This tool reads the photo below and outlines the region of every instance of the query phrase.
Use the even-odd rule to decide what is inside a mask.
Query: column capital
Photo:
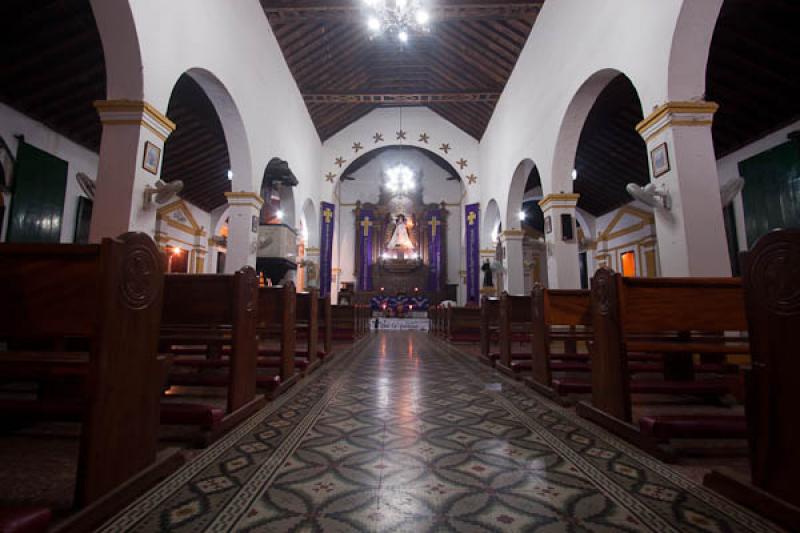
[[[577,193],[552,193],[545,196],[538,202],[543,212],[553,208],[575,208],[581,195]]]
[[[256,193],[252,192],[224,192],[225,196],[230,206],[249,206],[260,210],[264,203],[264,199]]]
[[[718,103],[705,101],[675,101],[665,103],[655,108],[652,113],[636,126],[637,132],[648,142],[660,133],[673,126],[711,126],[714,115],[719,107]]]
[[[517,240],[522,240],[525,235],[524,231],[520,229],[507,229],[499,234],[498,236],[502,242]]]
[[[147,102],[134,100],[98,100],[93,103],[103,125],[140,125],[150,130],[163,141],[176,129],[176,124],[156,108]]]

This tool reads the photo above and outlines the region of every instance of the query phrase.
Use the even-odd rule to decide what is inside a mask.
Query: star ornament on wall
[[[353,151],[356,153],[363,149],[363,145],[359,142],[354,142],[352,146]]]
[[[343,158],[343,157],[340,156],[335,159],[335,164],[340,168],[348,161]]]
[[[382,133],[375,133],[375,135],[373,137],[374,143],[377,143],[385,141]]]
[[[418,142],[422,142],[423,143],[428,144],[430,138],[428,134],[426,133],[421,133],[419,137],[419,138]]]
[[[333,183],[335,178],[336,178],[337,174],[330,172],[326,174],[325,177],[327,181]]]
[[[460,168],[462,170],[466,167],[468,166],[468,161],[463,158],[460,158],[456,163]]]
[[[473,174],[471,174],[465,177],[467,178],[468,184],[472,185],[476,183],[478,177]]]
[[[450,145],[448,143],[444,143],[438,148],[446,154],[449,153],[449,152],[451,149]]]
[[[406,140],[406,138],[407,132],[401,129],[402,130],[397,131],[396,134],[396,140]]]

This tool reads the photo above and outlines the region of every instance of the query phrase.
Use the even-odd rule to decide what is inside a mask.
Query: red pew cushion
[[[673,438],[747,438],[747,432],[746,418],[742,416],[695,415],[661,415],[657,416],[647,416],[640,418],[639,423],[641,432],[661,440],[665,440]]]
[[[4,507],[0,509],[0,533],[38,533],[46,531],[52,517],[50,509],[38,507]]]

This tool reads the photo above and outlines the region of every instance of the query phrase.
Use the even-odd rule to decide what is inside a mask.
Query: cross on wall
[[[467,217],[468,223],[470,225],[474,225],[475,221],[477,217],[476,213],[473,211],[469,213]]]
[[[442,223],[443,222],[439,221],[434,215],[428,223],[429,226],[431,226],[431,235],[434,239],[435,238],[437,234],[437,230],[438,226],[442,225]]]
[[[362,221],[360,224],[362,226],[363,230],[363,236],[368,238],[369,234],[369,230],[374,224],[367,215]]]
[[[323,219],[324,217],[326,223],[329,224],[331,221],[333,214],[332,210],[329,208],[325,208],[323,211]]]

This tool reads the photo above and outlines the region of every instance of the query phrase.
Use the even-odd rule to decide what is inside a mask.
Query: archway
[[[502,220],[498,204],[495,199],[490,199],[485,208],[482,227],[482,248],[486,249],[495,247],[499,238],[499,234],[502,229]]]
[[[464,283],[459,273],[463,252],[460,244],[463,221],[462,207],[464,194],[464,186],[457,171],[443,158],[432,151],[414,146],[389,145],[366,152],[346,166],[339,176],[337,200],[338,205],[335,266],[341,270],[341,282],[355,283],[355,290],[362,293],[383,288],[387,294],[422,294],[432,302],[442,299],[457,300],[457,285]]]

